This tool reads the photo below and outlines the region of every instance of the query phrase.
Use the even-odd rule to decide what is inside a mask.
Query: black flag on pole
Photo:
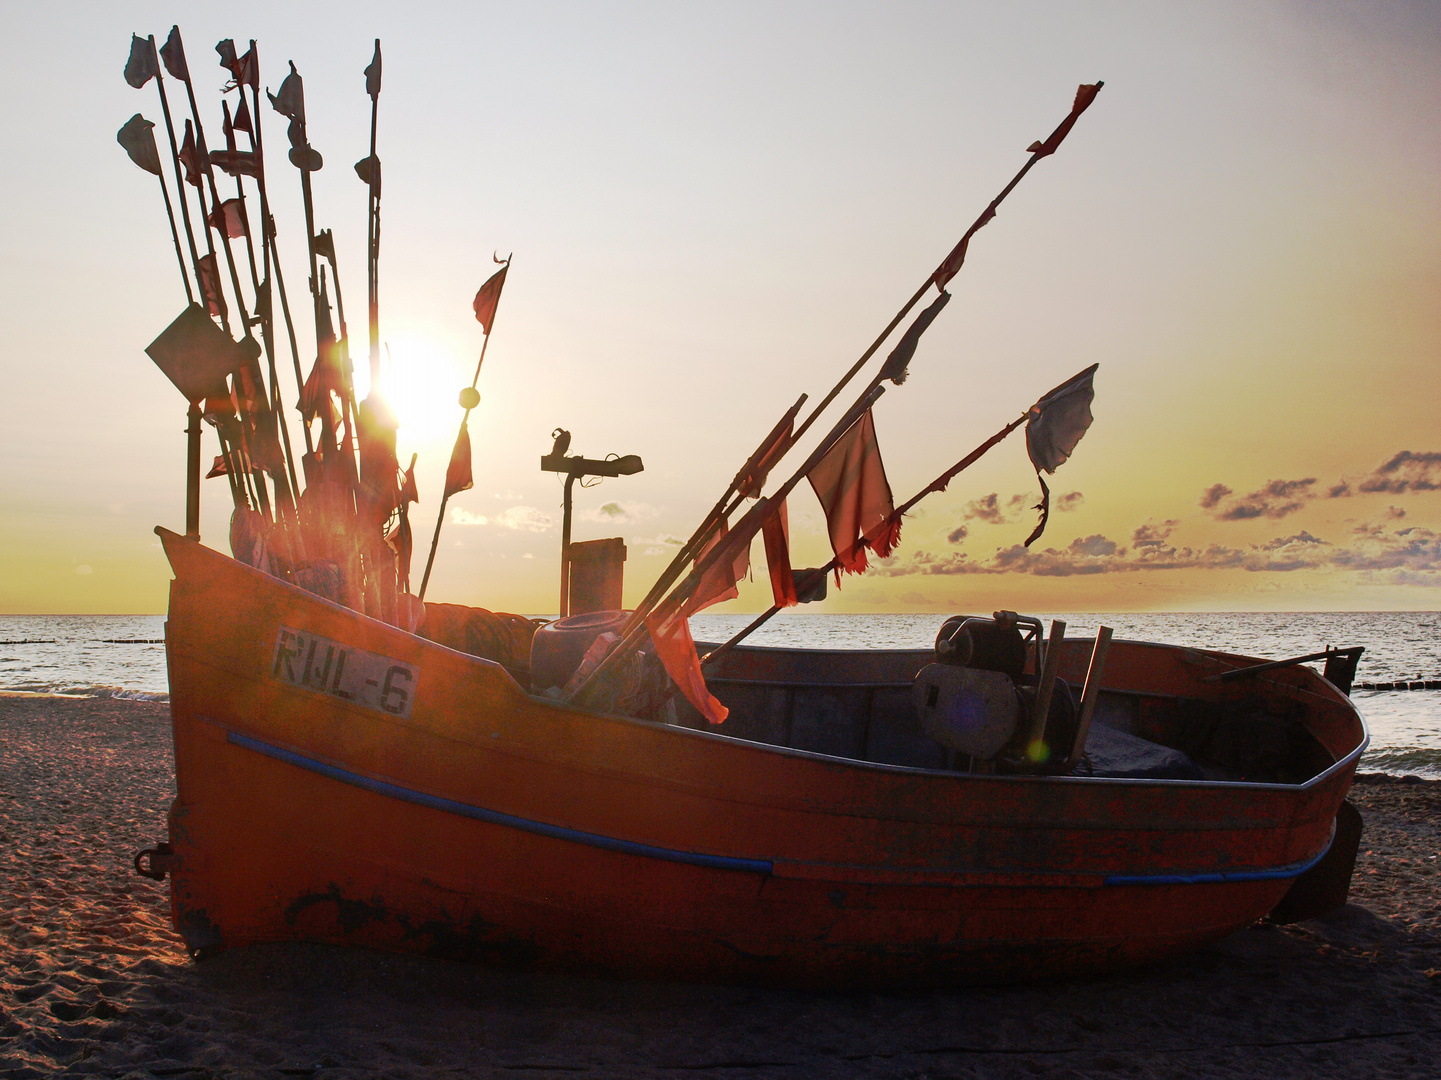
[[[137,166],[157,176],[161,176],[161,165],[153,133],[154,124],[137,113],[117,132],[117,140]]]
[[[1036,508],[1040,513],[1040,519],[1035,529],[1025,542],[1027,548],[1042,535],[1049,516],[1049,491],[1041,472],[1052,473],[1067,460],[1094,420],[1090,408],[1094,397],[1093,380],[1098,365],[1092,365],[1043,397],[1032,407],[1026,427],[1027,450],[1042,490],[1042,499]]]
[[[130,53],[124,72],[124,77],[130,86],[137,89],[141,88],[153,77],[160,73],[153,38],[142,39],[137,35],[133,35]]]

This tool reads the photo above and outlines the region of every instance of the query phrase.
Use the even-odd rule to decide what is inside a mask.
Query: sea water
[[[1063,617],[1069,637],[1093,636],[1098,625],[1112,626],[1117,637],[1217,649],[1274,660],[1317,651],[1328,646],[1365,645],[1356,680],[1366,682],[1441,679],[1441,612],[1374,612],[1370,613],[1151,613],[1038,615],[1044,622]],[[165,699],[168,688],[163,640],[164,616],[0,616],[0,689],[83,695]],[[1363,759],[1362,769],[1441,777],[1441,691],[1356,691],[1353,695],[1371,730],[1371,744]],[[748,639],[753,644],[842,649],[883,648],[930,648],[944,616],[933,614],[813,614],[802,611],[782,613]],[[753,620],[750,614],[702,614],[692,619],[696,639],[721,642]]]

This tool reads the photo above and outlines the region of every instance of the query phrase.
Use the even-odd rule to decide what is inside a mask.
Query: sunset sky
[[[1441,4],[1381,3],[495,4],[10,5],[4,41],[3,289],[5,424],[0,427],[0,612],[163,612],[169,573],[152,526],[184,530],[185,402],[142,351],[185,305],[157,181],[128,161],[114,133],[135,111],[161,121],[154,84],[133,91],[121,78],[131,37],[181,28],[212,147],[220,143],[218,39],[259,40],[262,84],[276,90],[292,59],[305,79],[310,138],[326,162],[315,178],[317,227],[335,230],[350,325],[363,369],[366,190],[350,167],[366,154],[370,114],[362,73],[378,36],[385,51],[378,138],[384,173],[381,317],[403,461],[418,451],[417,582],[451,445],[483,336],[469,305],[497,253],[516,253],[471,417],[476,486],[451,501],[428,598],[536,614],[556,610],[561,487],[537,466],[559,425],[584,455],[641,454],[646,471],[576,492],[576,538],[625,537],[628,601],[639,597],[759,440],[801,391],[819,401],[1068,110],[1079,82],[1107,83],[1058,154],[1039,163],[974,241],[948,307],[922,340],[908,380],[877,404],[875,428],[900,502],[1070,374],[1098,362],[1093,429],[1050,482],[1055,505],[1047,534],[1026,552],[1039,490],[1019,432],[908,518],[895,558],[832,593],[825,611],[1438,609],[1441,592]],[[275,152],[267,166],[292,308],[307,309],[299,174]],[[829,558],[819,506],[803,485],[789,508],[795,563],[812,566]],[[220,479],[203,484],[202,540],[227,552],[228,490]],[[765,608],[770,592],[757,542],[757,579],[721,611]],[[266,109],[266,140],[283,146],[284,120]]]

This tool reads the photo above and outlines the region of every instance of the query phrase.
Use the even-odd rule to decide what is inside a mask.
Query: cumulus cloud
[[[1234,521],[1261,518],[1280,519],[1298,510],[1317,496],[1312,489],[1316,482],[1316,477],[1296,480],[1272,480],[1258,490],[1239,497],[1234,497],[1234,492],[1223,484],[1215,484],[1203,493],[1199,504],[1219,520]]]
[[[963,524],[951,531],[947,536],[948,543],[957,544],[964,540],[968,535],[969,531],[967,526]]]
[[[1004,511],[1001,506],[998,494],[993,492],[983,497],[967,502],[963,512],[963,517],[965,521],[976,520],[984,521],[994,524],[1004,524],[1007,520],[1004,515]]]
[[[1358,489],[1364,493],[1385,492],[1398,494],[1410,491],[1429,491],[1441,488],[1441,453],[1435,452],[1415,453],[1403,450],[1381,465],[1369,476],[1359,482]]]
[[[1080,508],[1084,502],[1084,497],[1080,491],[1072,491],[1052,500],[1052,508],[1058,511],[1072,511]]]

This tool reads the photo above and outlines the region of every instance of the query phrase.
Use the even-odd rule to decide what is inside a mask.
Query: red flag
[[[179,154],[179,158],[185,170],[185,181],[200,189],[203,168],[196,144],[190,120],[185,120],[185,134]]]
[[[692,595],[683,606],[683,615],[688,616],[713,605],[738,596],[737,582],[748,574],[750,542],[748,537],[743,545],[732,558],[715,562],[703,573]],[[700,564],[713,549],[726,542],[729,536],[728,523],[723,520],[719,530],[697,555],[695,564]]]
[[[443,498],[447,498],[456,493],[469,489],[473,486],[471,445],[467,423],[463,421],[455,443],[450,461],[447,468]]]
[[[247,100],[242,94],[231,126],[236,130],[246,131],[253,134],[254,130]]]
[[[243,207],[240,198],[233,198],[223,202],[211,212],[208,218],[210,225],[230,238],[244,237],[248,234]]]
[[[476,295],[473,306],[477,321],[481,324],[486,335],[490,332],[508,269],[508,260],[505,260],[501,269],[485,282]]]
[[[772,585],[774,604],[782,608],[797,605],[798,599],[793,572],[790,563],[788,540],[788,525],[786,504],[783,500],[776,512],[765,519],[762,530],[768,570]]]
[[[1071,112],[1044,142],[1038,141],[1032,143],[1027,149],[1039,158],[1053,154],[1070,131],[1081,114],[1088,108],[1095,98],[1102,84],[1082,84],[1078,87]]]
[[[372,62],[363,70],[366,77],[366,93],[374,99],[378,98],[381,89],[382,71],[382,61],[380,39],[375,39],[375,46]]]
[[[939,290],[944,291],[947,284],[955,275],[963,264],[967,253],[969,241],[977,231],[995,217],[997,200],[993,200],[967,231],[955,247],[933,274],[933,280]]]
[[[215,254],[211,253],[201,257],[198,264],[199,283],[211,315],[221,316],[226,308],[221,290],[220,281]]]
[[[803,402],[798,401],[772,430],[761,445],[744,466],[733,483],[734,489],[745,498],[758,498],[771,470],[790,448],[794,420]]]
[[[211,150],[210,155],[210,164],[227,172],[232,176],[260,176],[260,162],[251,150]]]
[[[811,471],[807,476],[825,511],[831,544],[842,569],[849,573],[863,572],[867,565],[866,547],[880,557],[888,556],[899,539],[900,523],[891,520],[894,507],[891,490],[886,477],[876,437],[871,411],[867,410]]]
[[[397,507],[403,509],[409,503],[418,503],[418,491],[415,476],[416,455],[413,455],[411,464],[404,472],[402,481],[399,488]]]
[[[651,615],[645,619],[645,624],[655,646],[655,650],[667,672],[685,698],[712,724],[722,723],[728,715],[728,709],[711,695],[706,685],[686,617],[678,614],[662,621]]]

